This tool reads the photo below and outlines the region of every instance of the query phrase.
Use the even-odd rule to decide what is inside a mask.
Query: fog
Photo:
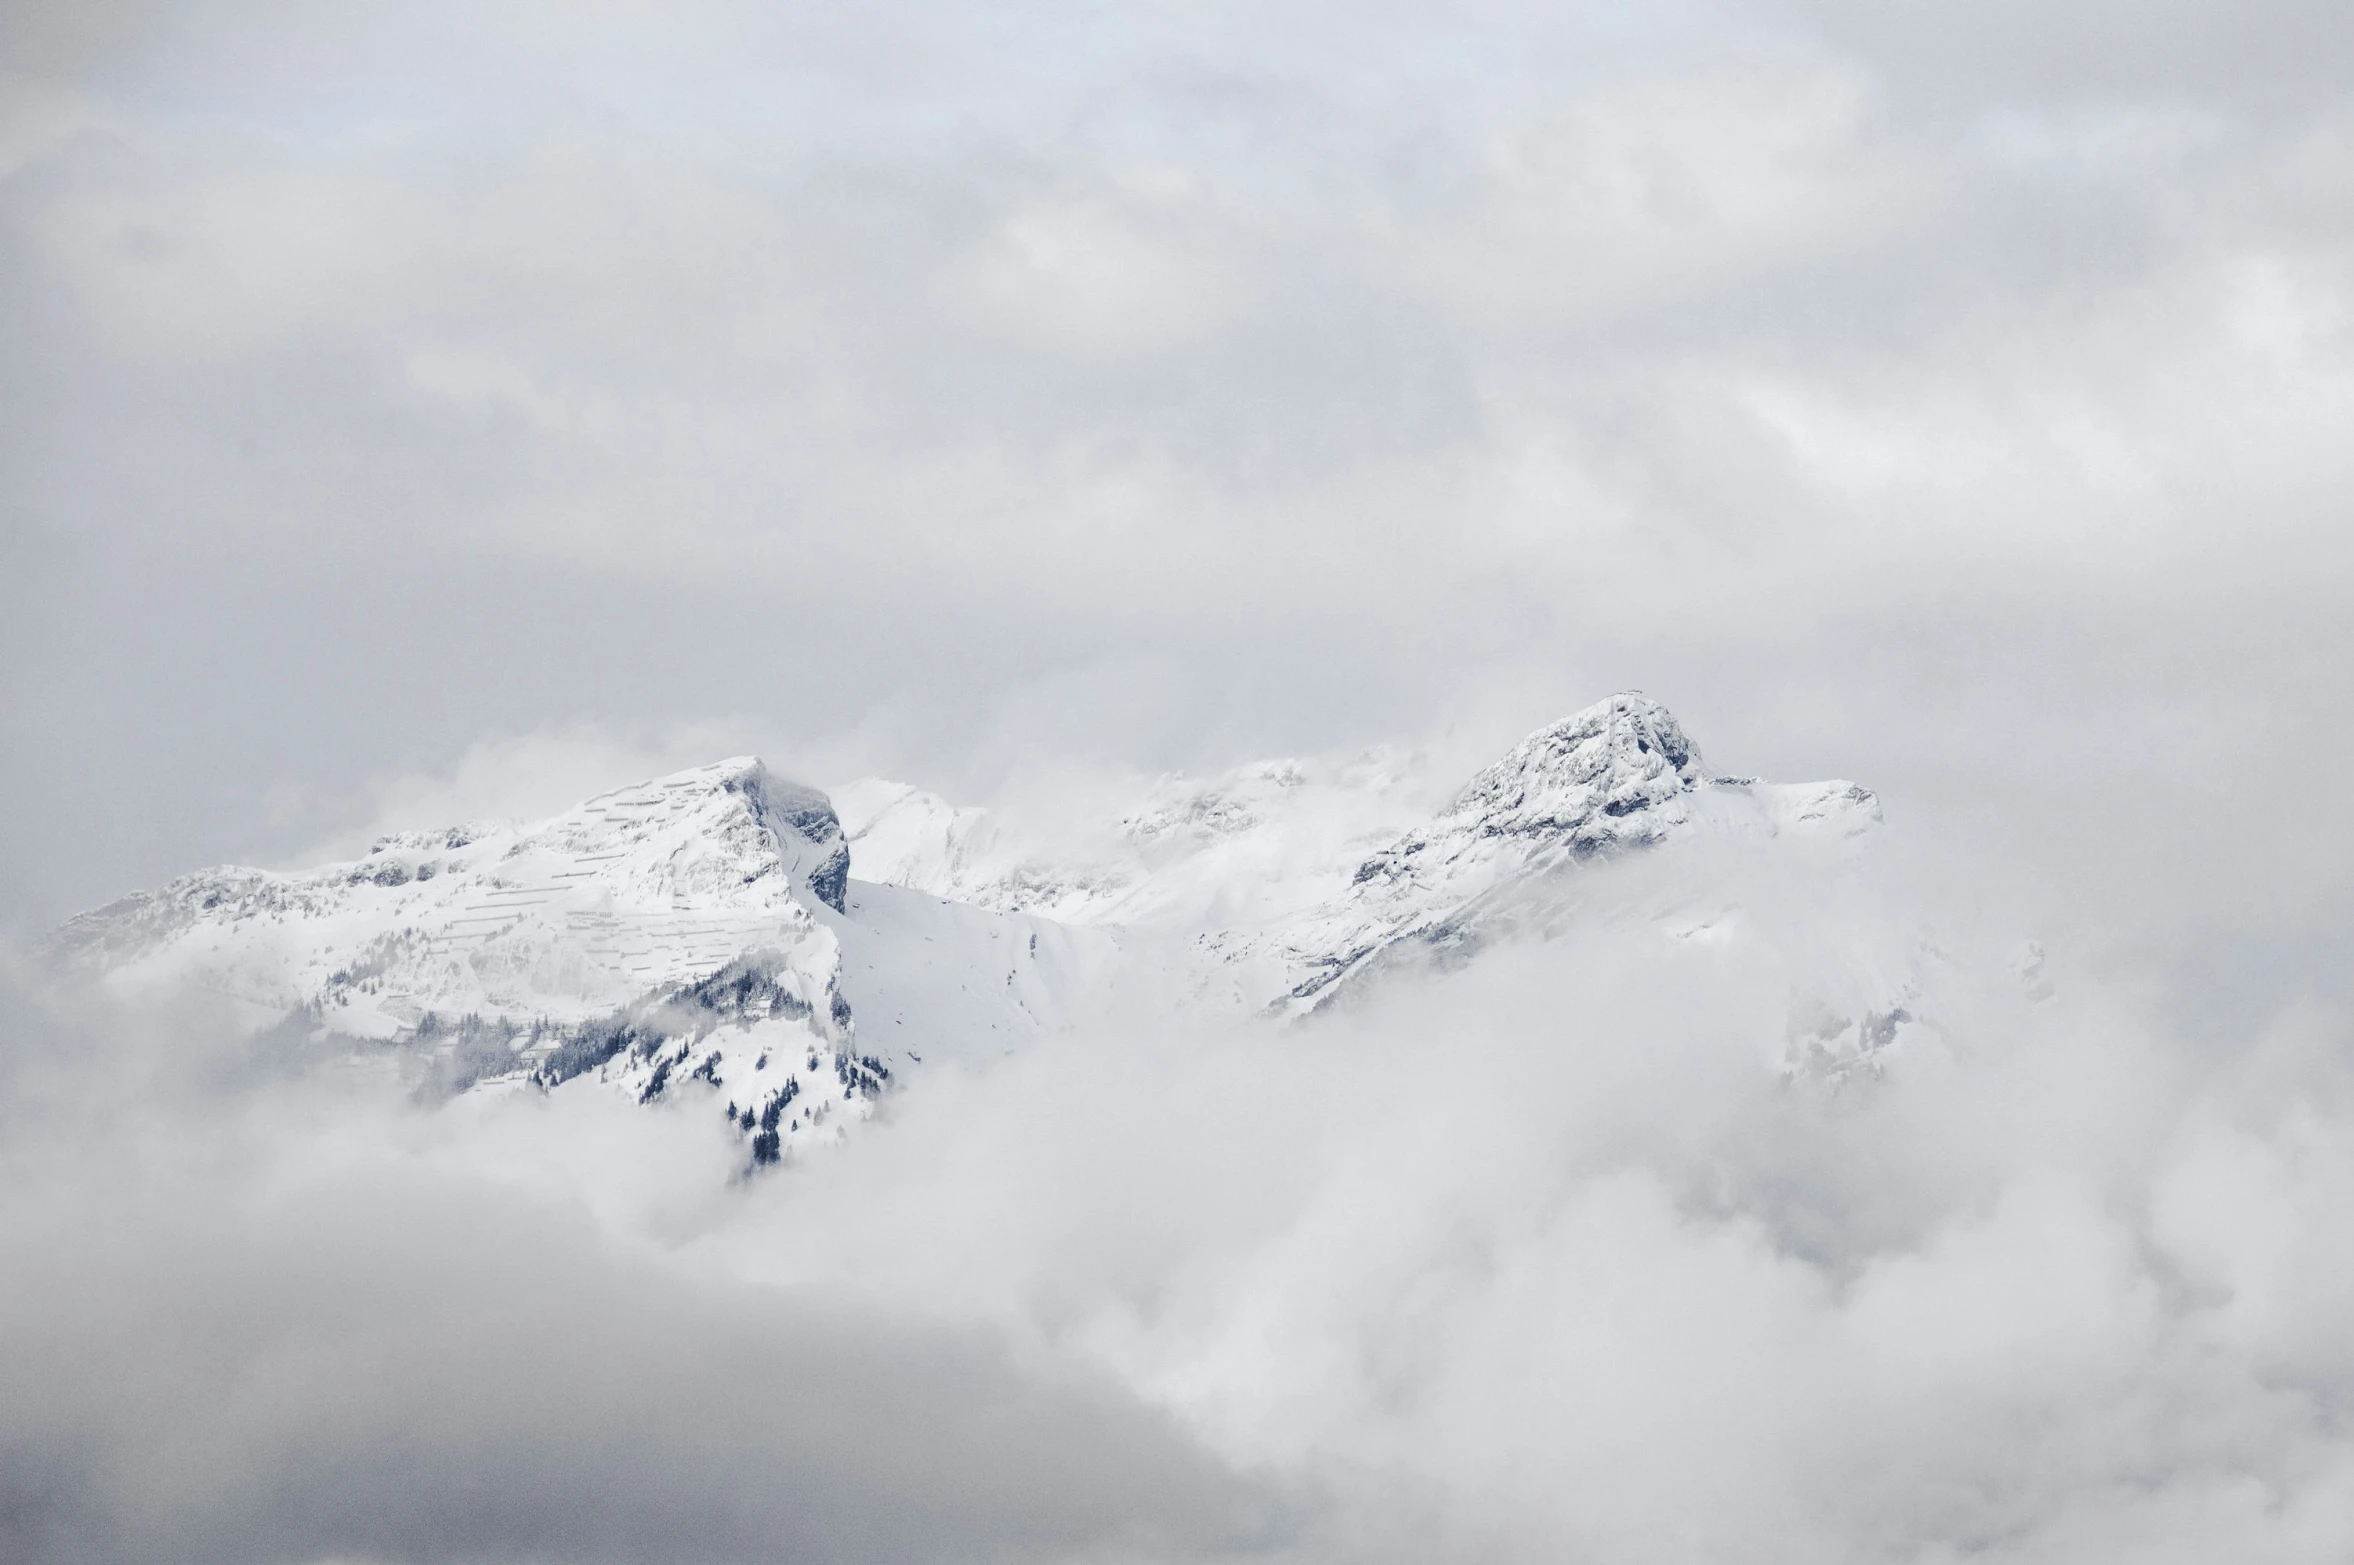
[[[0,928],[17,947],[78,909],[208,862],[308,863],[390,829],[549,811],[638,777],[749,750],[819,786],[877,773],[1033,819],[1171,770],[1398,744],[1441,792],[1533,727],[1624,686],[1665,700],[1722,770],[1875,787],[1890,827],[1868,870],[1690,856],[1671,867],[1749,909],[1744,938],[1706,948],[1600,918],[1312,1027],[1191,1031],[1135,1006],[980,1071],[929,1073],[838,1151],[745,1181],[713,1117],[520,1094],[423,1105],[395,1070],[287,1054],[192,993],[134,1013],[12,956],[0,1018],[0,1553],[28,1560],[2343,1560],[2354,1545],[2354,1040],[2350,486],[2354,486],[2354,12],[2330,4],[1228,6],[153,4],[0,11]],[[1814,967],[1933,952],[1939,1017],[1871,1076],[1789,1079],[1791,992]],[[2048,995],[2012,971],[2027,940],[2047,950]]]
[[[1975,867],[1899,851],[1847,871],[1750,848],[1696,847],[1598,868],[1572,926],[1309,1026],[1202,1031],[1118,1015],[979,1069],[922,1074],[851,1140],[750,1181],[706,1106],[527,1092],[423,1106],[389,1068],[301,1062],[176,1005],[163,1019],[20,998],[9,1057],[0,1434],[12,1557],[31,1559],[958,1559],[2335,1560],[2354,1536],[2353,1266],[2340,1239],[2354,1187],[2354,1068],[2340,1017],[2302,1010],[2249,1033],[2186,1030],[2168,1015],[2163,984],[2098,977],[2061,955],[2022,983],[1972,895]],[[1790,995],[1831,969],[1919,948],[1937,951],[1919,1028],[1881,1071],[1831,1081],[1782,1071]],[[1742,910],[1730,941],[1671,941],[1623,908],[1678,879]]]

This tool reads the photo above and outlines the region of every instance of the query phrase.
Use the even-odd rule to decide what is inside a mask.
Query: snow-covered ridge
[[[1028,910],[1063,921],[1158,930],[1188,937],[1201,968],[1191,986],[1230,1007],[1295,1015],[1319,1008],[1400,945],[1469,947],[1505,901],[1588,861],[1691,835],[1856,837],[1879,821],[1877,798],[1848,781],[1782,786],[1713,773],[1671,712],[1638,692],[1622,692],[1535,732],[1472,778],[1434,813],[1411,809],[1413,759],[1378,750],[1338,764],[1290,759],[1258,762],[1211,780],[1164,776],[1135,804],[1061,847],[1022,851],[995,817],[901,784],[869,780],[840,791],[858,873],[989,908]]]
[[[1877,798],[1846,781],[1776,788],[1746,778],[1710,777],[1695,746],[1666,708],[1636,692],[1626,691],[1534,733],[1471,780],[1445,810],[1363,861],[1345,892],[1271,933],[1271,943],[1296,977],[1280,1005],[1287,1012],[1311,1008],[1383,950],[1401,940],[1450,941],[1463,939],[1482,902],[1504,888],[1604,854],[1656,844],[1677,833],[1723,829],[1765,837],[1796,829],[1857,836],[1880,820]]]
[[[848,849],[824,795],[774,778],[755,758],[736,758],[601,795],[544,822],[480,825],[381,838],[365,859],[294,873],[238,868],[202,871],[71,920],[50,942],[61,957],[106,966],[120,985],[189,979],[270,1012],[313,1006],[334,1029],[362,1037],[392,1037],[432,1014],[565,1022],[603,1013],[657,988],[692,980],[755,948],[783,954],[812,1006],[831,1007],[832,938],[812,916],[813,906],[841,907],[849,865]]]

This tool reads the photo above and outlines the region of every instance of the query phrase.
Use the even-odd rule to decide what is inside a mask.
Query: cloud
[[[2058,1003],[1940,1010],[1942,1042],[1919,1041],[1880,1079],[1828,1094],[1780,1086],[1772,1070],[1788,986],[1826,937],[1820,928],[1785,953],[1705,951],[1577,922],[1557,943],[1507,953],[1372,1014],[1277,1039],[1071,1040],[959,1088],[927,1082],[888,1131],[779,1186],[778,1239],[834,1218],[848,1237],[747,1249],[763,1272],[831,1271],[1063,1343],[1153,1389],[1234,1458],[1312,1471],[1338,1498],[1318,1545],[1348,1557],[1479,1557],[1560,1551],[1599,1559],[1999,1557],[2322,1557],[2345,1538],[2354,1454],[2333,1429],[2347,1389],[2339,1319],[2354,1281],[2327,1239],[2353,1153],[2341,1027],[2240,1053],[2241,1039],[2172,1037],[2145,1011],[2080,980]],[[2172,1190],[2195,1185],[2215,1222],[2249,1198],[2264,1215],[2233,1247],[2246,1271],[2224,1283]]]
[[[1556,939],[1512,946],[1331,1021],[1280,1032],[1175,1030],[1130,1011],[980,1069],[928,1073],[847,1145],[745,1185],[704,1118],[558,1094],[411,1107],[365,1073],[267,1070],[232,1039],[19,1017],[1,1220],[21,1264],[0,1289],[11,1354],[0,1439],[14,1541],[26,1558],[883,1558],[1418,1559],[1572,1553],[1598,1559],[2331,1558],[2354,1532],[2345,1317],[2354,1281],[2333,1240],[2354,1182],[2354,1100],[2341,1011],[2219,1034],[2168,1022],[2152,988],[2055,955],[2056,999],[2023,991],[1999,963],[2002,929],[1941,908],[1926,1016],[1880,1078],[1793,1085],[1779,1071],[1793,995],[1923,950],[1900,911],[1919,885],[1736,850],[1693,849],[1597,870]],[[1640,911],[1670,883],[1727,899],[1712,941],[1669,940]]]
[[[1874,6],[1829,0],[1804,7],[1836,37],[1852,42],[1942,109],[2001,99],[2090,100],[2176,99],[2275,108],[2341,92],[2344,81],[2325,62],[2348,42],[2350,28],[2342,10],[2313,0],[2273,0],[2247,7],[2205,0],[2166,0],[2154,6],[2095,1],[2061,6],[2009,4],[1981,8],[1932,3]]]
[[[702,1124],[651,1125],[628,1104],[591,1105],[559,1128],[534,1104],[473,1124],[421,1116],[347,1082],[210,1077],[181,1068],[140,1090],[100,1089],[88,1074],[56,1088],[75,1129],[12,1118],[4,1223],[16,1265],[0,1291],[11,1351],[0,1431],[0,1534],[17,1560],[483,1559],[1076,1558],[1135,1553],[1215,1554],[1281,1537],[1283,1496],[1211,1458],[1160,1414],[1102,1375],[1014,1353],[996,1332],[841,1300],[836,1289],[768,1290],[667,1263],[658,1224],[723,1222],[745,1195],[725,1190],[729,1155]],[[46,1016],[16,1048],[74,1047],[89,1066],[110,1050]],[[627,1174],[600,1180],[555,1158],[621,1157]],[[73,1144],[104,1124],[104,1151]],[[184,1051],[205,1042],[182,1031],[163,1040]]]
[[[14,920],[31,928],[202,859],[284,857],[329,829],[282,800],[351,796],[382,775],[449,769],[472,744],[569,726],[637,733],[752,718],[806,739],[885,720],[904,769],[951,793],[984,792],[1020,747],[1208,771],[1251,753],[1426,738],[1488,701],[1499,740],[1622,684],[1654,690],[1760,771],[1852,773],[1957,817],[1991,796],[2084,842],[2123,786],[2150,792],[2118,859],[2135,864],[2233,768],[2178,772],[2170,735],[2301,728],[2324,774],[2345,730],[2344,670],[2301,653],[2344,586],[2345,104],[2283,55],[2279,100],[2177,93],[2216,18],[2186,7],[2130,29],[2096,6],[1979,29],[2016,52],[2055,28],[2176,62],[2084,95],[1963,70],[1947,14],[1530,12],[1006,17],[1004,36],[936,6],[840,15],[700,6],[660,20],[615,8],[552,27],[537,10],[127,11],[25,80],[6,194],[10,748],[43,759],[8,781]],[[2048,722],[2116,764],[2062,806],[2024,733]],[[1917,74],[1950,56],[1959,109],[1922,112]],[[2282,876],[2313,857],[2270,841],[2241,855]],[[1130,697],[1059,709],[1057,693],[1129,682]]]
[[[1988,1011],[1875,1086],[1824,1100],[1773,1088],[1789,955],[1696,969],[1638,947],[1551,948],[1283,1047],[1127,1025],[928,1090],[843,1158],[724,1196],[638,1174],[707,1166],[665,1120],[421,1119],[369,1093],[279,1082],[193,1033],[20,1015],[6,1059],[12,1341],[7,1523],[53,1555],[165,1553],[164,1496],[192,1506],[187,1548],[223,1556],[645,1554],[656,1531],[725,1557],[797,1538],[814,1552],[1486,1557],[1571,1543],[1604,1558],[2333,1557],[2344,1552],[2345,1074],[2349,681],[2342,656],[2350,261],[2340,7],[2056,7],[1250,8],[1066,15],[1051,8],[329,8],[15,8],[0,96],[0,862],[20,931],[209,860],[280,860],[425,817],[541,811],[630,775],[752,748],[816,781],[877,769],[973,803],[1069,796],[1086,777],[1394,741],[1474,760],[1611,687],[1665,698],[1727,768],[1866,781],[1956,908],[1988,905],[2076,965],[2058,1010]],[[79,1396],[46,1359],[100,1362]]]

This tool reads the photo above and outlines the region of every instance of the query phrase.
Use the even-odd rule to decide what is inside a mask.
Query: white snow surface
[[[70,921],[50,942],[65,961],[97,968],[117,989],[161,993],[189,984],[230,998],[261,1023],[291,1020],[316,1037],[405,1045],[443,1089],[593,1082],[652,1104],[678,1089],[720,1099],[747,1137],[831,1134],[868,1112],[890,1069],[853,1048],[842,958],[848,852],[828,800],[746,756],[603,794],[546,821],[474,825],[380,838],[366,858],[297,873],[229,867],[196,873]]]
[[[812,912],[841,897],[848,852],[825,796],[775,778],[754,758],[738,758],[607,793],[542,822],[473,825],[381,837],[365,859],[294,873],[230,867],[197,872],[72,920],[52,941],[65,956],[101,962],[123,987],[194,982],[273,1014],[313,1007],[324,1025],[359,1038],[393,1038],[432,1014],[522,1022],[587,1020],[657,990],[703,977],[750,950],[776,953],[808,1005],[829,1003],[839,962],[835,939]]]
[[[1563,937],[1589,919],[1643,920],[1675,940],[1755,941],[1755,921],[1703,873],[1640,852],[1671,840],[1795,841],[1808,853],[1849,854],[1880,818],[1873,795],[1845,781],[1782,787],[1712,774],[1671,713],[1638,693],[1621,693],[1529,736],[1434,813],[1415,809],[1417,757],[1376,750],[1341,761],[1266,760],[1210,780],[1165,776],[1108,818],[1066,818],[1049,837],[905,784],[870,778],[822,795],[740,757],[613,791],[542,822],[475,825],[383,837],[365,859],[299,872],[209,869],[74,919],[50,939],[53,954],[130,993],[193,984],[233,998],[259,1023],[407,1051],[441,1090],[574,1090],[589,1082],[651,1104],[701,1094],[769,1161],[865,1116],[890,1084],[942,1058],[977,1065],[1044,1032],[1080,1025],[1126,987],[1224,1014],[1296,1019],[1404,974],[1446,970],[1506,937]],[[1840,1072],[1888,1047],[1919,1006],[1919,971],[1884,952],[1793,984],[1792,1051]]]

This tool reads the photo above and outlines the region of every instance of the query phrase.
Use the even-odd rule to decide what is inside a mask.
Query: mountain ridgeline
[[[1866,838],[1880,817],[1874,795],[1848,782],[1777,786],[1711,772],[1673,715],[1642,695],[1624,692],[1530,735],[1432,812],[1409,811],[1398,758],[1379,751],[1337,765],[1261,762],[1210,784],[1167,778],[1085,841],[1041,845],[909,786],[870,780],[829,795],[779,778],[747,756],[617,789],[537,823],[481,823],[381,837],[363,859],[294,872],[228,867],[198,872],[73,919],[45,942],[52,961],[129,996],[194,985],[227,998],[255,1029],[290,1029],[319,1044],[403,1060],[428,1092],[615,1092],[647,1105],[702,1101],[740,1137],[753,1167],[837,1137],[941,1058],[980,1062],[1101,1011],[1104,995],[1141,982],[1206,1011],[1268,1025],[1359,1002],[1402,975],[1453,969],[1505,938],[1559,933],[1599,861],[1624,861],[1682,837],[1842,846]],[[1793,1064],[1858,1069],[1898,1041],[1919,984],[1877,969],[1838,994],[1793,1001]],[[1669,931],[1718,925],[1680,881],[1639,914]]]

